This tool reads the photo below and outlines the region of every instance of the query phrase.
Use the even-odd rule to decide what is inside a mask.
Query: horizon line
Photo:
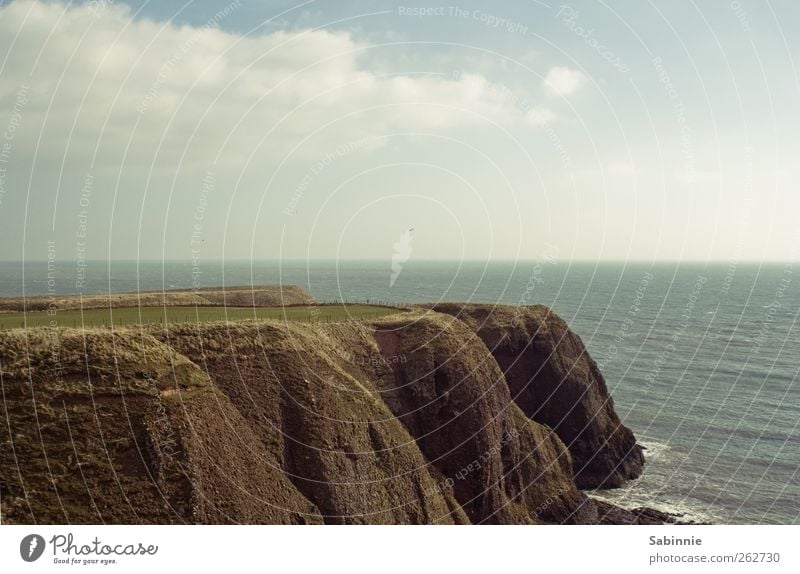
[[[588,259],[559,259],[531,258],[509,259],[502,258],[492,259],[444,259],[422,258],[406,262],[411,265],[415,262],[434,263],[538,263],[545,262],[552,265],[565,264],[721,264],[729,265],[750,264],[791,264],[800,263],[800,260],[778,259],[743,259],[739,260],[727,259],[604,259],[600,260]],[[391,258],[354,258],[342,259],[320,258],[294,258],[272,259],[265,258],[253,259],[234,257],[230,258],[210,258],[201,260],[200,267],[205,263],[241,263],[245,262],[260,263],[298,263],[302,262],[325,263],[391,263]],[[143,258],[139,259],[125,258],[118,259],[84,259],[86,263],[108,264],[113,263],[192,263],[191,259],[174,259],[170,258],[158,259]],[[48,258],[42,259],[0,259],[0,263],[48,263]],[[73,263],[75,259],[61,260]]]

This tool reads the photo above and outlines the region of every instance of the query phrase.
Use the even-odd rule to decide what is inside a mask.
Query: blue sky
[[[396,241],[414,227],[412,256],[421,259],[534,259],[555,249],[562,259],[617,260],[796,260],[800,244],[796,222],[800,116],[796,26],[800,21],[797,2],[520,2],[443,4],[371,2],[113,2],[63,3],[22,0],[0,3],[0,129],[9,145],[0,167],[0,259],[45,259],[49,240],[62,258],[296,258],[389,259]]]

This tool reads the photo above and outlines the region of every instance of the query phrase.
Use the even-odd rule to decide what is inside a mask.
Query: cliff
[[[433,310],[451,315],[470,326],[487,346],[503,371],[514,401],[528,417],[553,429],[567,446],[572,455],[575,479],[580,488],[615,488],[641,475],[644,459],[642,451],[631,431],[621,423],[614,409],[614,404],[602,374],[580,339],[561,318],[544,306],[519,307],[457,304],[447,303],[431,306]]]
[[[605,461],[629,447],[610,443],[631,433],[622,427],[615,435],[605,423],[589,434],[575,434],[585,445],[579,449],[561,436],[566,428],[540,421],[524,400],[503,354],[485,343],[489,335],[468,316],[462,322],[446,314],[419,309],[367,323],[352,322],[317,324],[256,321],[83,330],[20,329],[0,332],[0,373],[5,407],[0,414],[0,491],[5,522],[18,523],[585,523],[609,522],[609,511],[580,492],[573,477],[577,454],[589,449],[596,432],[609,433],[599,451]],[[597,372],[574,370],[573,379],[588,375],[598,397],[606,390]],[[579,429],[578,417],[590,414],[579,395],[560,394],[561,399],[579,398],[572,420]],[[530,323],[520,332],[518,346],[526,336],[540,337]],[[616,418],[609,400],[601,410],[612,424]],[[558,346],[554,351],[570,353],[578,349]],[[565,365],[575,358],[567,354],[558,360]]]

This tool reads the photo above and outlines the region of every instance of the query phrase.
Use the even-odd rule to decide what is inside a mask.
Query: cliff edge
[[[211,306],[246,307],[266,307],[277,306],[310,305],[315,303],[314,298],[302,288],[292,285],[251,285],[214,288],[180,289],[123,293],[111,293],[76,295],[41,295],[26,297],[0,297],[0,313],[10,313],[55,310],[92,309],[138,307]]]
[[[579,489],[589,476],[597,477],[626,447],[611,440],[633,438],[627,429],[611,432],[616,418],[609,400],[592,412],[583,394],[559,393],[545,404],[571,412],[569,427],[543,421],[524,399],[507,357],[474,320],[481,314],[477,307],[463,321],[429,309],[401,313],[373,321],[314,324],[255,321],[93,329],[21,329],[0,332],[0,370],[5,408],[0,413],[0,488],[4,522],[15,523],[437,523],[607,523],[609,514]],[[593,401],[606,391],[598,374],[583,363],[571,371],[570,384],[595,388]],[[524,349],[525,338],[543,339],[530,318],[505,350]],[[565,370],[579,348],[574,342],[552,348],[565,356],[553,360]],[[604,462],[575,482],[593,444]],[[598,412],[607,418],[602,426],[590,427]],[[573,441],[563,438],[568,429],[577,428]],[[558,400],[573,402],[557,407]]]
[[[571,331],[566,323],[550,309],[544,306],[516,307],[446,303],[429,306],[434,311],[451,315],[469,326],[487,346],[503,371],[513,399],[528,417],[553,429],[572,453],[576,484],[583,489],[618,487],[641,474],[644,462],[643,452],[631,430],[622,424],[614,409],[614,403],[602,374],[578,335]]]

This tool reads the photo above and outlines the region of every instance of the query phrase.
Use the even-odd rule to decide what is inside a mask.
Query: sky
[[[132,1],[50,2],[17,0],[0,2],[0,260],[205,259],[388,259],[399,250],[419,260],[532,260],[554,253],[562,260],[796,261],[799,257],[800,81],[798,72],[800,3],[790,1],[684,1],[462,2],[458,4],[328,1]]]

